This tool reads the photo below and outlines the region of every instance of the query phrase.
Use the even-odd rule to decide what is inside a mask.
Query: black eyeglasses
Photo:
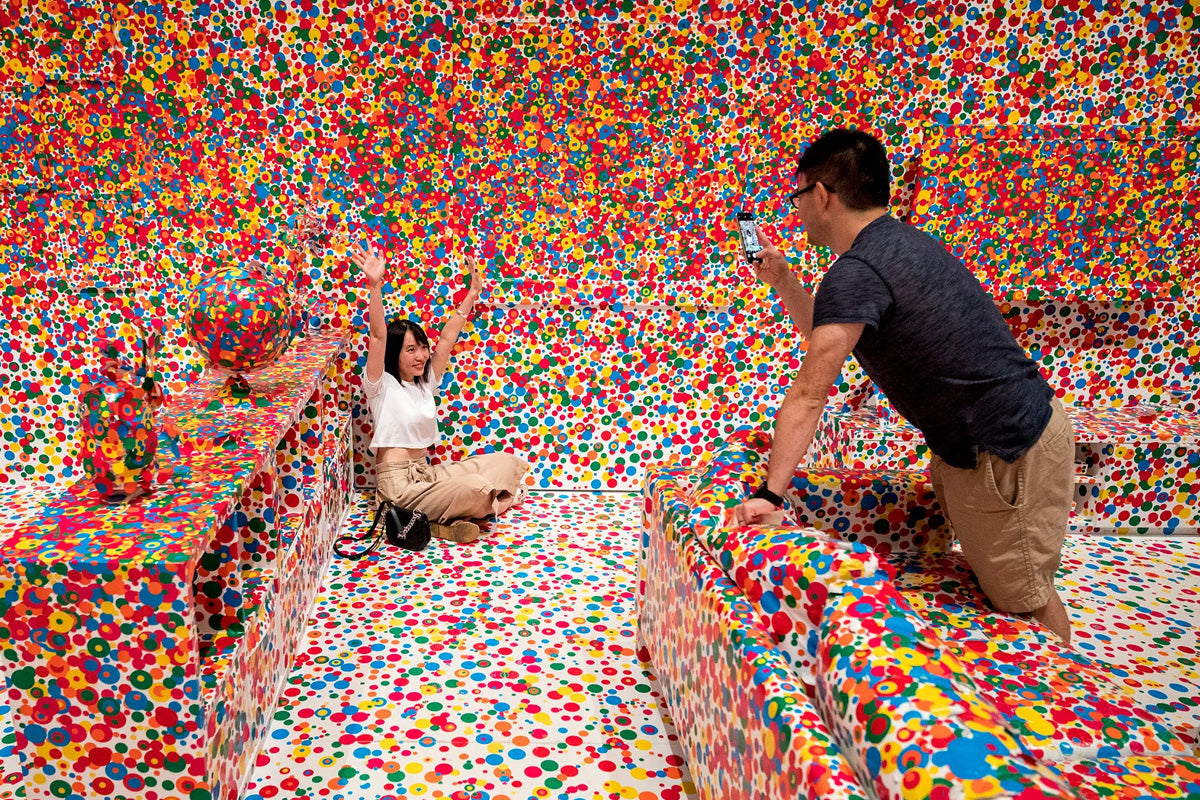
[[[793,209],[798,209],[798,201],[801,196],[814,189],[821,181],[816,181],[794,192],[787,196],[786,201]],[[828,186],[825,186],[826,191],[830,193],[836,193],[836,190]]]

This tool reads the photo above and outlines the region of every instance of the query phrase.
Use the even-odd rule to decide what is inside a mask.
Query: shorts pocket
[[[1073,430],[1069,419],[1061,412],[1057,412],[1052,418],[1047,428],[1053,428],[1053,430],[1048,430],[1038,444],[1047,449],[1052,449],[1059,445],[1063,439],[1069,437],[1074,441]]]
[[[1019,508],[1025,500],[1024,474],[1025,458],[1021,458],[1011,464],[998,456],[986,451],[982,456],[985,463],[985,487],[1002,509],[1009,510]]]

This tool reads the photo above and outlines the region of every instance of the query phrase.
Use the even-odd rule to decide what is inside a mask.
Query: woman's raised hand
[[[382,284],[387,274],[387,261],[372,248],[369,250],[356,243],[352,243],[352,249],[350,255],[352,262],[362,270],[370,285],[376,286]]]
[[[479,259],[474,256],[468,256],[467,261],[470,276],[470,282],[468,292],[473,298],[477,299],[482,292],[483,286],[483,274]]]

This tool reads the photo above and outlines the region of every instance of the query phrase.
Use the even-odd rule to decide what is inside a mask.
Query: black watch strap
[[[784,503],[784,498],[770,490],[764,482],[752,496],[752,498],[759,499],[764,499],[771,503],[777,508],[781,508]]]

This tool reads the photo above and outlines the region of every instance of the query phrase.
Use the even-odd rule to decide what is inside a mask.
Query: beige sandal
[[[480,535],[480,527],[476,524],[467,520],[453,520],[449,524],[435,523],[430,524],[432,535],[438,538],[459,543],[470,543],[478,539]]]

